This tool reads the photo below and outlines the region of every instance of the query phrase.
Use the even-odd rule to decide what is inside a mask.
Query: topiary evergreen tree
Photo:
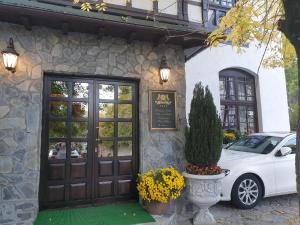
[[[212,167],[216,165],[220,157],[222,148],[223,132],[220,118],[217,112],[213,99],[212,95],[207,86],[206,86],[205,90],[201,83],[197,83],[195,87],[193,93],[193,98],[191,103],[191,107],[189,117],[189,126],[186,130],[186,136],[185,153],[187,161],[192,164],[199,167],[206,167],[204,166]]]

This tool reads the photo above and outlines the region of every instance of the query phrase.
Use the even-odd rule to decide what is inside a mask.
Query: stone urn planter
[[[151,202],[145,201],[144,206],[145,204],[145,208],[150,214],[155,215],[161,215],[166,214],[169,208],[170,202],[164,203],[163,203],[156,201],[149,201]]]
[[[186,183],[187,196],[190,202],[196,205],[200,210],[194,215],[193,222],[194,225],[215,225],[216,222],[213,216],[209,211],[209,207],[210,207],[220,201],[221,197],[222,180],[225,176],[225,172],[217,175],[197,175],[189,174],[183,171],[183,176],[185,177]]]

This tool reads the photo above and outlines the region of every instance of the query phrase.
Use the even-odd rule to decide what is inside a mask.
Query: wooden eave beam
[[[30,19],[28,16],[21,16],[20,18],[21,22],[25,28],[27,30],[31,31],[32,29],[32,27]]]
[[[34,11],[38,11],[41,13],[51,13],[60,14],[66,17],[76,17],[82,19],[89,19],[94,20],[105,21],[108,23],[117,23],[127,25],[131,25],[139,27],[147,27],[151,29],[162,30],[171,30],[181,32],[189,31],[194,32],[196,31],[185,25],[173,24],[169,23],[161,22],[154,23],[153,21],[149,21],[144,19],[137,19],[129,16],[125,22],[122,16],[117,15],[100,13],[92,11],[88,13],[76,8],[71,7],[67,7],[40,2],[28,0],[0,0],[0,7],[8,7],[19,8],[20,11],[29,10]],[[203,27],[198,30],[199,33],[203,32],[207,32],[207,29]]]
[[[137,33],[132,31],[128,32],[128,34],[126,35],[126,39],[128,44],[131,44],[133,40],[135,40],[137,36]]]
[[[92,33],[97,35],[101,38],[104,35],[109,35],[116,37],[126,38],[130,42],[135,39],[154,43],[154,45],[157,45],[165,43],[183,46],[184,49],[190,48],[194,46],[201,45],[201,41],[198,39],[205,39],[205,37],[209,32],[209,28],[200,28],[196,30],[185,26],[143,20],[129,17],[126,23],[120,16],[108,14],[91,12],[87,13],[77,9],[38,2],[26,0],[0,0],[0,21],[4,21],[13,23],[22,24],[20,18],[23,15],[28,17],[28,20],[24,19],[24,23],[28,28],[31,26],[44,26],[56,29],[60,29],[64,34],[68,34],[69,31],[75,32]]]
[[[64,22],[61,24],[61,28],[62,34],[67,35],[69,31],[69,24],[65,22]]]
[[[154,40],[153,45],[155,47],[156,47],[160,45],[165,44],[167,43],[168,39],[166,35],[160,35]]]
[[[101,27],[99,27],[98,32],[97,36],[98,34],[98,39],[101,40],[105,35],[105,28]]]

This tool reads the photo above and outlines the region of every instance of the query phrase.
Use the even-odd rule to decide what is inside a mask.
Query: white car
[[[227,176],[223,179],[222,196],[221,201],[232,201],[233,204],[239,208],[246,209],[252,208],[264,197],[296,193],[296,179],[295,162],[296,140],[296,135],[291,133],[260,133],[252,134],[242,139],[237,141],[223,149],[220,160],[218,164],[222,169],[228,169]]]

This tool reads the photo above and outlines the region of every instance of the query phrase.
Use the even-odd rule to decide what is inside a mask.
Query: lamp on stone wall
[[[12,38],[9,39],[9,44],[7,48],[1,52],[3,56],[3,60],[4,62],[5,68],[13,73],[16,71],[16,67],[19,54],[17,52],[14,47],[14,43]]]
[[[160,69],[160,73],[161,83],[166,82],[169,80],[170,71],[170,67],[168,66],[166,56],[163,56],[161,60]]]

